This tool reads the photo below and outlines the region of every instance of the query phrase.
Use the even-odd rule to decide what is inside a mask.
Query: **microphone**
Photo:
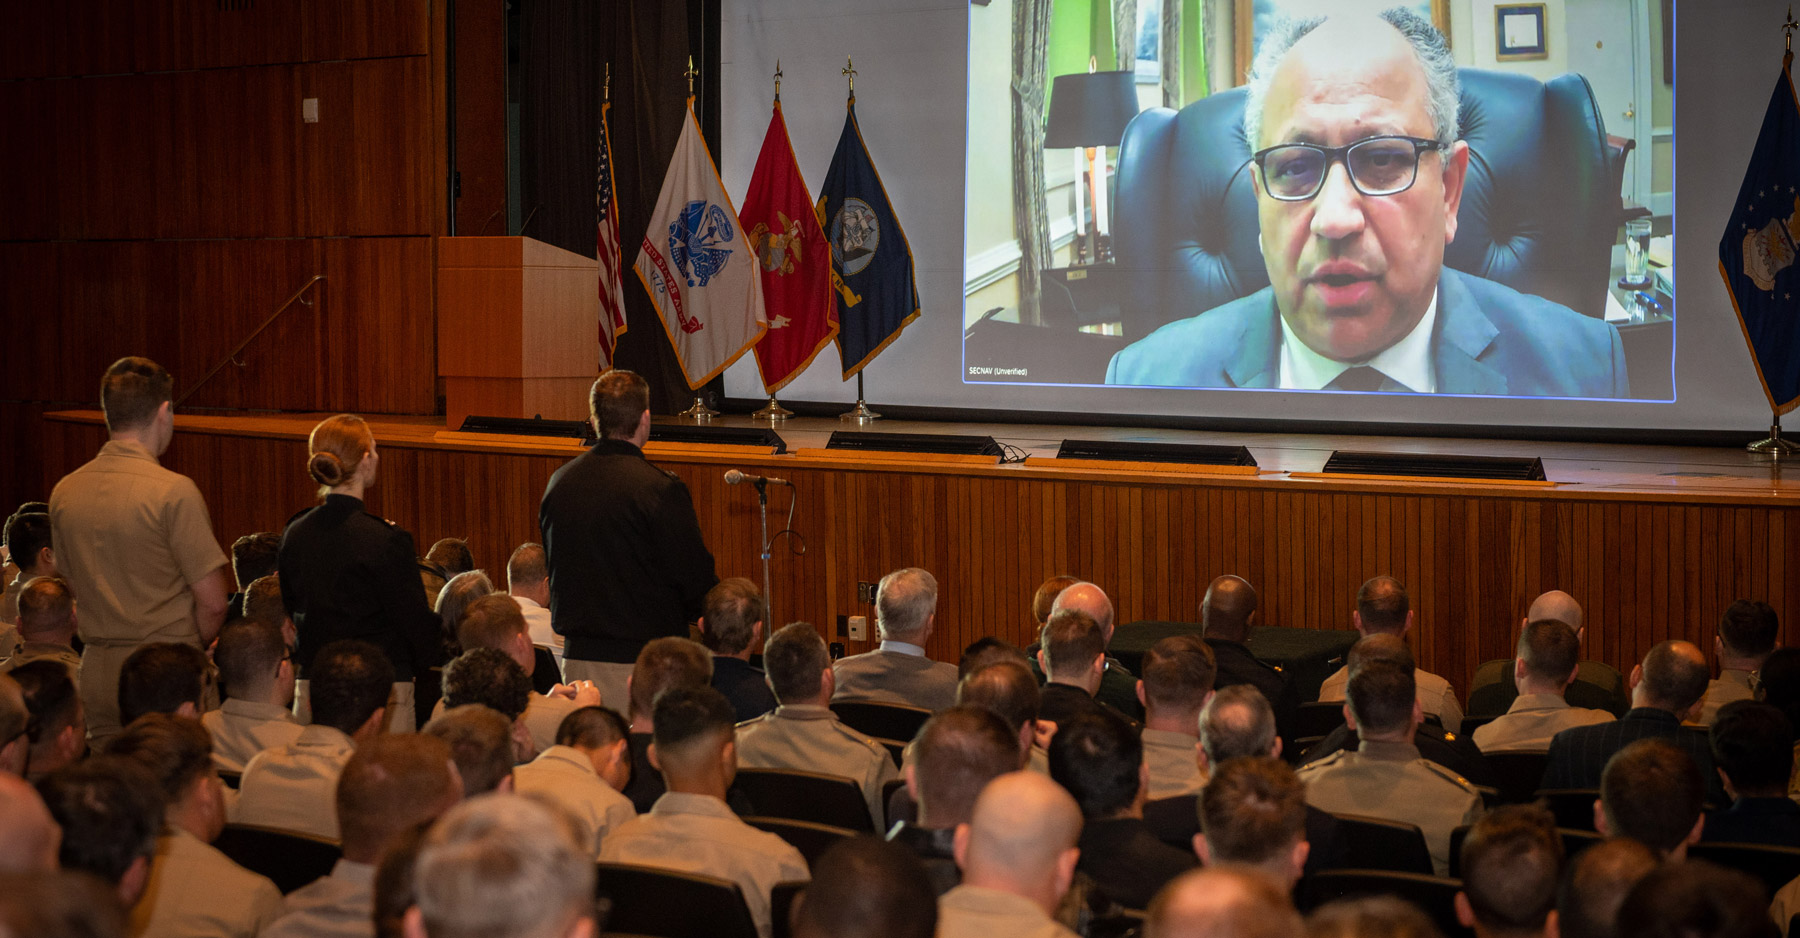
[[[784,479],[746,474],[736,469],[725,471],[724,480],[728,485],[736,485],[747,482],[760,486],[768,484],[787,485],[791,487],[792,483]]]

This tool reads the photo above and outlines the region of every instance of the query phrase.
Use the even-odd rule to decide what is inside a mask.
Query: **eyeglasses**
[[[1342,147],[1328,147],[1304,143],[1284,144],[1257,151],[1252,158],[1261,176],[1264,190],[1273,198],[1283,201],[1305,201],[1313,198],[1320,192],[1332,162],[1343,162],[1356,190],[1364,196],[1387,196],[1406,191],[1415,182],[1419,157],[1423,152],[1444,150],[1446,146],[1439,141],[1400,135],[1380,135],[1365,138]]]

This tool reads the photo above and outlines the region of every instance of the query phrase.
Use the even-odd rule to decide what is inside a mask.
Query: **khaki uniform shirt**
[[[810,880],[810,872],[800,852],[776,835],[755,829],[738,818],[723,801],[710,796],[667,791],[656,802],[651,811],[626,822],[608,834],[601,847],[600,860],[699,874],[735,881],[739,885],[762,938],[772,935],[771,890],[781,882]]]
[[[1523,751],[1548,751],[1551,739],[1559,732],[1568,728],[1612,721],[1616,718],[1608,711],[1571,707],[1563,696],[1554,694],[1521,694],[1508,709],[1507,713],[1475,729],[1470,738],[1482,752]]]
[[[1756,673],[1737,669],[1722,669],[1718,679],[1710,681],[1705,695],[1700,722],[1709,726],[1715,722],[1719,710],[1727,704],[1741,700],[1754,700],[1758,678]]]
[[[18,603],[25,577],[22,571],[6,584],[3,592],[0,592],[0,624],[16,624],[19,616]]]
[[[79,685],[91,731],[97,737],[110,737],[118,729],[117,688],[119,670],[131,650],[150,641],[198,644],[199,636],[192,586],[229,562],[215,539],[206,505],[193,481],[161,466],[154,455],[136,444],[116,440],[107,442],[93,460],[63,478],[51,492],[50,513],[59,573],[68,581],[80,602],[79,635],[86,644]]]
[[[585,822],[593,836],[593,849],[596,857],[608,833],[637,816],[633,803],[597,775],[588,756],[578,749],[566,746],[551,746],[529,763],[515,767],[513,775],[515,792],[524,793],[539,792],[561,804]]]
[[[218,709],[202,714],[201,721],[213,738],[213,763],[220,771],[242,773],[251,759],[264,750],[288,746],[298,741],[304,729],[289,709],[277,705],[228,697]]]
[[[1190,734],[1145,728],[1141,734],[1145,762],[1148,768],[1149,780],[1148,800],[1154,800],[1198,793],[1205,785],[1208,777],[1198,768],[1197,757],[1199,738]]]
[[[1481,816],[1483,805],[1480,796],[1468,782],[1450,770],[1421,758],[1415,744],[1364,739],[1356,751],[1343,751],[1297,769],[1298,778],[1307,785],[1306,802],[1315,808],[1336,814],[1360,815],[1416,825],[1422,831],[1437,876],[1448,875],[1450,835],[1456,827],[1472,823]]]
[[[293,744],[263,751],[249,761],[240,780],[238,805],[231,821],[305,833],[332,840],[340,838],[335,808],[335,791],[339,775],[355,750],[351,738],[333,727],[315,724],[306,726]]]
[[[563,719],[579,707],[572,699],[535,694],[530,695],[526,712],[522,716],[524,724],[530,735],[533,744],[534,754],[542,753],[555,745],[556,734]],[[444,700],[439,698],[427,721],[437,720],[447,709]]]
[[[272,882],[233,863],[224,854],[180,828],[173,828],[158,839],[145,891],[131,911],[130,933],[137,938],[253,938],[275,919],[283,898]]]
[[[871,738],[845,725],[827,707],[814,705],[781,705],[771,713],[739,725],[736,732],[737,758],[741,767],[799,770],[849,778],[861,788],[875,831],[886,828],[882,786],[900,776],[885,746]]]
[[[80,655],[70,646],[52,642],[24,642],[16,647],[9,658],[0,663],[0,673],[7,673],[25,664],[39,660],[55,660],[64,664],[69,670],[72,677],[76,676],[80,665]]]
[[[376,867],[339,858],[330,874],[289,894],[284,901],[279,918],[258,938],[374,938],[373,909],[373,883]]]
[[[936,938],[1075,938],[1075,934],[1051,918],[1034,901],[1008,892],[965,884],[956,886],[938,899],[939,917]]]
[[[1460,733],[1464,714],[1453,688],[1446,679],[1420,669],[1415,669],[1416,698],[1423,713],[1437,716],[1443,729],[1452,733]],[[1346,666],[1327,678],[1321,685],[1319,698],[1320,702],[1343,702],[1347,696],[1348,671]]]

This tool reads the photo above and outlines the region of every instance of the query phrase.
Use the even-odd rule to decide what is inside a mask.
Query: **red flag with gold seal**
[[[793,152],[778,99],[739,215],[760,265],[768,329],[754,350],[764,386],[771,396],[801,373],[834,338],[839,328],[835,299],[830,286],[830,250]]]

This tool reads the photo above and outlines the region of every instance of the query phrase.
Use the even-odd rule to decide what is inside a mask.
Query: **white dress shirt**
[[[279,828],[334,840],[339,838],[335,796],[338,777],[356,749],[351,738],[340,731],[320,723],[306,726],[294,744],[266,750],[250,760],[241,779],[237,807],[231,818],[233,822]]]
[[[1437,379],[1431,353],[1438,295],[1435,289],[1424,316],[1405,336],[1367,361],[1359,363],[1336,361],[1320,354],[1301,341],[1283,317],[1278,317],[1281,324],[1281,338],[1279,358],[1279,387],[1283,389],[1320,390],[1348,370],[1360,364],[1375,368],[1404,390],[1416,393],[1436,393]]]

